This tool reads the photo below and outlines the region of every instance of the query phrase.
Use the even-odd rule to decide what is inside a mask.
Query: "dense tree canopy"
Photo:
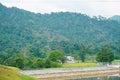
[[[107,62],[111,63],[114,59],[114,54],[110,49],[108,45],[104,45],[101,49],[97,54],[96,60],[99,62]]]
[[[102,17],[90,17],[84,14],[78,13],[66,12],[62,12],[46,14],[39,14],[41,13],[36,14],[31,12],[20,9],[14,7],[10,8],[6,7],[1,4],[0,5],[0,63],[6,65],[11,65],[23,68],[22,64],[23,66],[24,64],[24,68],[33,67],[50,67],[54,66],[55,68],[56,62],[60,61],[64,64],[65,59],[63,56],[63,54],[68,55],[71,55],[75,57],[75,59],[80,59],[84,62],[88,55],[94,55],[99,51],[99,47],[100,47],[106,43],[108,43],[113,52],[116,59],[120,59],[120,34],[119,36],[120,30],[120,22]],[[19,54],[23,56],[18,56],[16,59],[14,56]],[[47,55],[47,53],[51,53],[52,52],[52,55]],[[18,64],[15,62],[19,62],[21,64]],[[60,50],[58,51],[53,51],[54,50]],[[59,55],[61,56],[63,57],[58,57]],[[88,50],[88,46],[90,46],[89,48]],[[108,61],[111,62],[112,60]],[[59,67],[60,65],[57,64]],[[84,45],[79,45],[82,44]],[[98,52],[101,53],[103,52]],[[40,66],[43,65],[45,66]]]

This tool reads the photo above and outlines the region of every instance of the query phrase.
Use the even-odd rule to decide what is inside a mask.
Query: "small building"
[[[65,62],[70,63],[75,63],[74,58],[75,57],[70,56],[66,56],[67,61]]]

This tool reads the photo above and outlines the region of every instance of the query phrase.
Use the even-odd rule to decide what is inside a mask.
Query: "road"
[[[49,74],[63,73],[75,72],[88,71],[93,71],[98,70],[96,71],[103,70],[107,70],[116,69],[120,69],[119,67],[110,67],[104,66],[100,66],[98,67],[87,67],[73,68],[55,68],[45,69],[41,69],[27,70],[20,70],[20,73],[27,75],[36,75]]]

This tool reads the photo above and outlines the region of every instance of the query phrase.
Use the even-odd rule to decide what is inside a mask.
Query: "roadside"
[[[81,77],[85,77],[88,76],[86,77],[91,76],[96,76],[109,75],[116,74],[120,74],[120,70],[100,70],[98,71],[87,71],[75,72],[63,73],[49,74],[36,75],[32,75],[35,77],[41,80],[61,80],[67,78]]]
[[[37,78],[43,79],[48,78],[52,78],[55,77],[53,78],[58,77],[65,77],[80,76],[86,76],[90,75],[103,74],[109,74],[116,73],[120,73],[120,68],[116,67],[108,66],[110,67],[104,66],[101,66],[97,67],[87,67],[73,68],[53,68],[47,69],[33,70],[21,70],[20,72],[24,74],[33,76]]]

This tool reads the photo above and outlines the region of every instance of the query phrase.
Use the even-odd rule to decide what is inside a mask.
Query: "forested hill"
[[[114,20],[120,22],[120,15],[115,15],[111,17],[108,19]]]
[[[78,45],[82,43],[82,44],[94,46],[99,46],[103,44],[107,44],[114,45],[115,49],[116,47],[119,48],[120,46],[120,23],[116,21],[110,20],[103,17],[94,17],[92,18],[84,14],[79,13],[63,12],[54,13],[48,14],[37,14],[27,11],[13,7],[12,8],[8,8],[0,4],[0,51],[3,51],[7,49],[8,48],[15,48],[20,49],[24,48],[29,45],[33,46],[34,47],[38,47],[41,49],[45,48],[46,49],[62,49],[64,48],[65,50],[69,48],[68,44],[76,44]]]

